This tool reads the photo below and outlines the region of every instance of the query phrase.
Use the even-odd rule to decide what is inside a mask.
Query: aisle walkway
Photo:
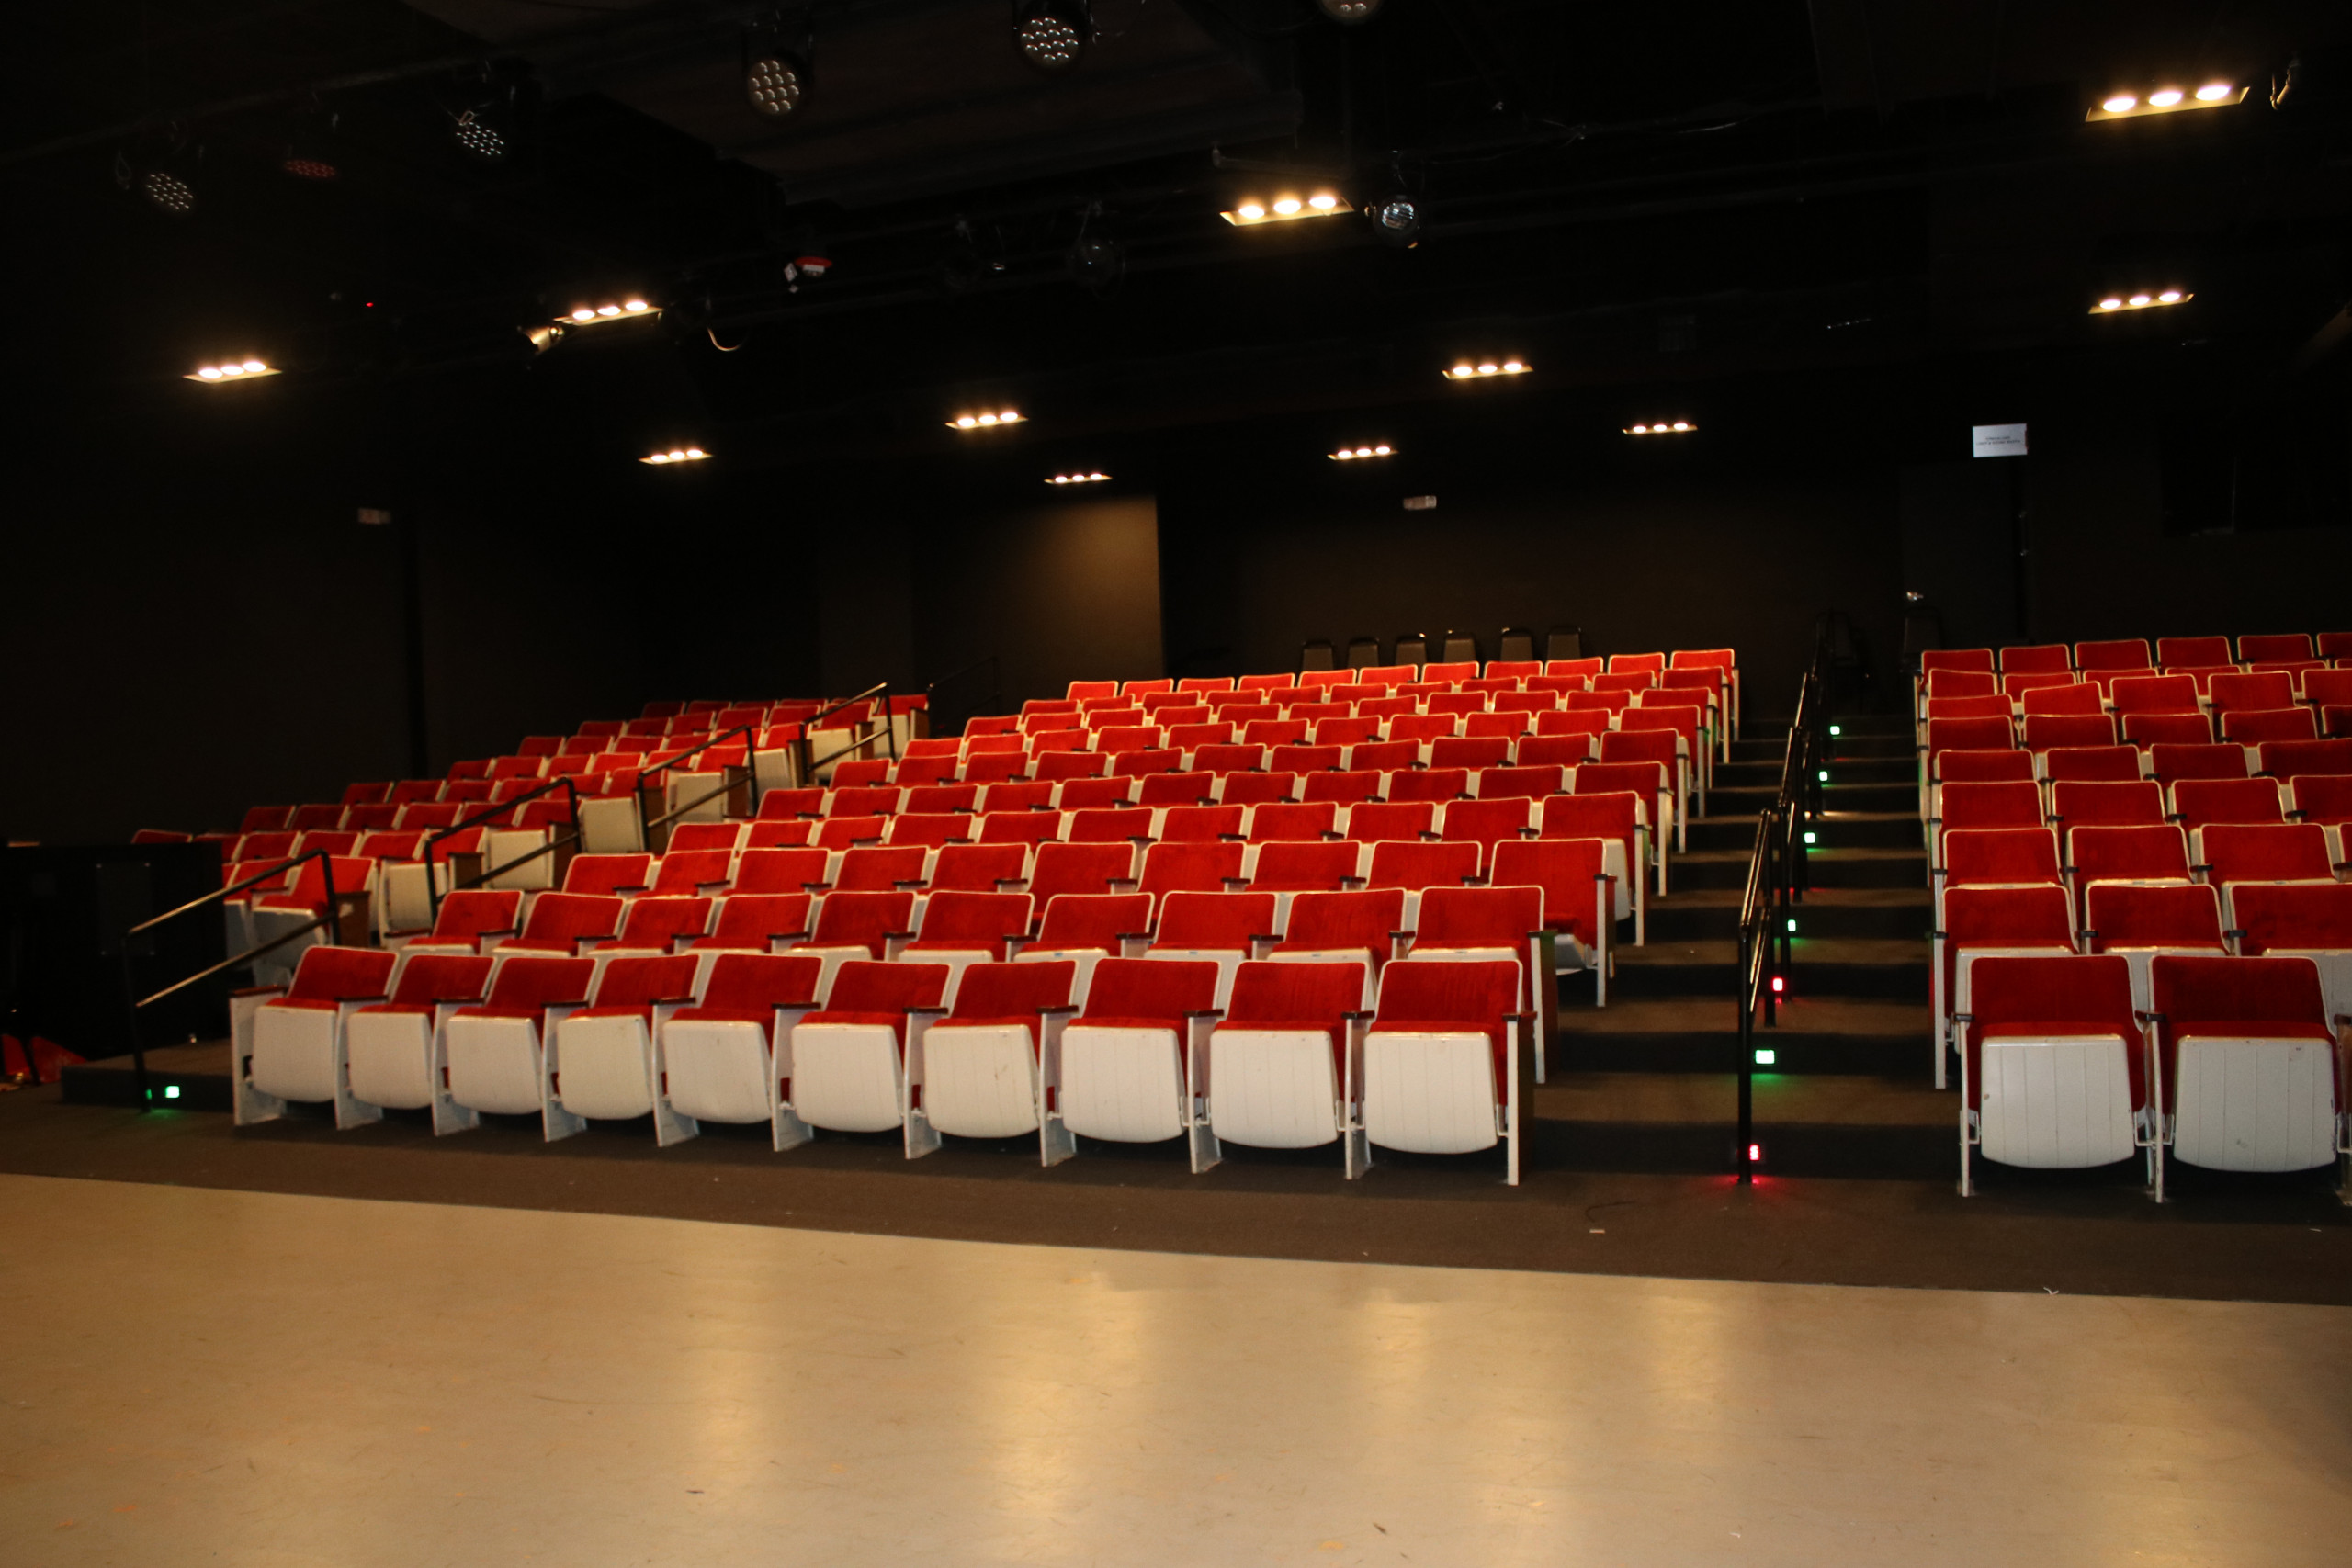
[[[2352,1433],[2344,1418],[2352,1308],[1728,1283],[1102,1251],[0,1176],[13,1234],[0,1262],[0,1562],[80,1565],[746,1564],[1666,1564],[2332,1563],[2352,1527]]]

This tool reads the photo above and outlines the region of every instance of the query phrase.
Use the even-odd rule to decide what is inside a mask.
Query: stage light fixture
[[[2163,308],[2184,303],[2194,297],[2192,292],[2177,288],[2167,288],[2158,290],[2143,289],[2125,293],[2119,292],[2103,295],[2090,309],[2088,314],[2098,316],[2154,308]]]
[[[2242,102],[2249,88],[2225,81],[2211,81],[2190,92],[2177,85],[2163,85],[2143,94],[2131,88],[2113,91],[2086,113],[2086,121],[2100,121],[2223,107]]]
[[[1645,423],[1637,423],[1625,428],[1624,433],[1633,435],[1656,435],[1695,433],[1697,426],[1689,421],[1679,421],[1668,422],[1660,421]]]
[[[486,111],[479,107],[470,107],[455,114],[451,134],[461,151],[481,162],[494,164],[501,162],[508,155],[510,145],[508,139],[486,116]]]
[[[173,216],[184,216],[192,210],[196,201],[195,191],[187,183],[167,171],[151,168],[141,175],[139,184],[140,193],[158,209]]]
[[[1383,0],[1317,0],[1318,8],[1332,20],[1347,25],[1360,24],[1370,20],[1381,11]]]
[[[1060,473],[1045,481],[1049,484],[1057,486],[1105,481],[1111,477],[1100,471]]]
[[[1532,367],[1519,358],[1498,359],[1458,362],[1443,373],[1446,378],[1453,380],[1472,380],[1500,376],[1510,376],[1527,373]]]
[[[252,379],[280,374],[278,370],[257,357],[224,360],[217,364],[205,365],[187,374],[184,378],[209,384],[219,384],[230,381]]]
[[[1385,444],[1359,446],[1351,448],[1343,446],[1327,455],[1333,460],[1353,460],[1389,457],[1395,455],[1395,448]]]
[[[1083,0],[1016,0],[1013,14],[1013,39],[1023,56],[1040,71],[1057,73],[1076,66],[1093,33],[1090,11]]]
[[[1025,417],[1016,410],[1007,408],[1001,410],[964,413],[945,422],[949,428],[964,431],[1007,426],[1025,422]]]
[[[1271,198],[1248,197],[1220,214],[1232,226],[1244,227],[1266,223],[1335,216],[1353,210],[1351,205],[1335,192],[1327,188],[1312,190],[1303,195],[1295,190],[1280,192]]]
[[[629,295],[617,299],[608,299],[594,303],[582,302],[556,320],[557,324],[566,327],[582,327],[616,321],[659,317],[662,312],[642,296]]]
[[[698,446],[684,446],[654,453],[638,459],[643,464],[663,466],[679,463],[705,460],[709,455]]]
[[[745,91],[752,108],[763,115],[778,118],[789,118],[797,110],[808,90],[811,70],[804,58],[791,51],[771,48],[756,49],[746,64]]]
[[[1412,198],[1396,195],[1370,204],[1365,210],[1375,233],[1384,243],[1398,248],[1411,248],[1417,245],[1424,220]]]

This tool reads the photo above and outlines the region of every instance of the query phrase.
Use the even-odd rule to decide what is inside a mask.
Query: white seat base
[[[475,1111],[508,1114],[539,1113],[545,1110],[537,1029],[533,1021],[516,1018],[458,1018],[452,1019],[447,1027],[447,1059],[450,1098],[458,1105]]]
[[[2115,1035],[1987,1040],[1983,1045],[1978,1129],[1979,1150],[1985,1158],[2013,1166],[2038,1168],[2086,1168],[2130,1158],[2137,1150],[2126,1043]]]
[[[662,1039],[668,1098],[674,1110],[693,1119],[736,1124],[762,1123],[772,1119],[774,1096],[768,1079],[773,1062],[766,1031],[748,1021],[672,1021],[665,1025]]]
[[[347,1072],[351,1094],[360,1100],[381,1107],[413,1110],[429,1108],[435,1101],[432,1017],[413,1013],[356,1014],[346,1027]]]
[[[1069,1132],[1107,1141],[1143,1143],[1165,1141],[1184,1134],[1185,1082],[1180,1038],[1173,1030],[1100,1028],[1072,1025],[1061,1035],[1060,1082],[1057,1101],[1059,1118]]]
[[[2316,1041],[2185,1035],[2178,1041],[2172,1121],[2171,1156],[2205,1168],[2245,1171],[2294,1171],[2327,1166],[2335,1160],[2335,1066],[2331,1047]]]
[[[624,1120],[647,1115],[653,1110],[650,1032],[643,1018],[630,1017],[570,1018],[558,1026],[550,1068],[557,1101],[573,1115],[603,1120]]]
[[[1218,1027],[1210,1034],[1209,1122],[1219,1141],[1269,1148],[1311,1148],[1337,1141],[1343,1128],[1340,1096],[1331,1038],[1320,1031],[1284,1031]]]
[[[854,1024],[804,1024],[793,1032],[792,1105],[797,1115],[809,1125],[847,1132],[880,1132],[901,1127],[901,1061],[896,1033],[887,1026]]]
[[[1434,1154],[1469,1153],[1495,1146],[1499,1140],[1498,1106],[1492,1044],[1483,1032],[1374,1031],[1367,1035],[1364,1047],[1363,1118],[1365,1134],[1372,1144],[1406,1152]]]
[[[1037,1131],[1037,1062],[1028,1029],[1017,1025],[970,1027],[937,1022],[924,1032],[921,1107],[935,1132],[977,1138],[1005,1138]]]

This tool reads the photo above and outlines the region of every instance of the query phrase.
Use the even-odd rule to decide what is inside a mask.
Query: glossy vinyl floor
[[[2109,1297],[1721,1282],[1089,1250],[12,1176],[0,1178],[0,1562],[32,1564],[2338,1564],[2352,1524],[2352,1308]]]

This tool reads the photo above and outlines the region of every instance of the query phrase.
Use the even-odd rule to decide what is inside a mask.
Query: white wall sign
[[[2028,449],[2027,424],[2015,423],[1972,426],[1972,455],[1976,457],[1996,457],[2026,455]]]

